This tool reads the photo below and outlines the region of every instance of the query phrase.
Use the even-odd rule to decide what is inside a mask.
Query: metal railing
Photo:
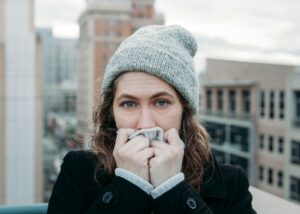
[[[40,204],[26,205],[20,206],[22,205],[14,206],[10,206],[12,205],[6,206],[0,206],[0,214],[46,214],[47,210],[47,206],[48,206],[45,202],[44,204]]]
[[[253,199],[252,205],[258,214],[280,214],[284,213],[293,214],[300,213],[300,205],[291,202],[263,191],[251,186],[249,191],[252,193]],[[43,204],[39,204],[20,206],[0,206],[0,214],[46,214],[47,210],[47,203]]]

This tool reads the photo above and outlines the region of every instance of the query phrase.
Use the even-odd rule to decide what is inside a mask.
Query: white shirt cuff
[[[121,177],[134,184],[144,191],[148,194],[150,194],[151,193],[153,189],[153,185],[152,185],[148,182],[139,176],[128,170],[120,168],[116,168],[115,171],[115,175]]]
[[[185,179],[185,177],[183,173],[181,172],[173,176],[155,188],[151,193],[152,198],[155,199],[157,198],[174,187]]]

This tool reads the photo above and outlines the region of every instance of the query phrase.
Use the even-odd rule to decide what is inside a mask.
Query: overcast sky
[[[156,6],[157,10],[163,13],[167,25],[172,24],[179,24],[185,27],[193,33],[197,39],[199,46],[197,55],[195,59],[197,70],[203,70],[205,66],[205,59],[209,57],[249,61],[254,61],[272,63],[293,64],[300,65],[300,0],[156,0]],[[53,27],[55,35],[59,37],[78,37],[78,29],[77,20],[80,14],[86,6],[86,0],[35,0],[36,4],[36,25],[39,27]]]

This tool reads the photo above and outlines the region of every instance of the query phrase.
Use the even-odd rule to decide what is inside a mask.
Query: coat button
[[[189,208],[193,210],[197,208],[197,204],[194,198],[190,197],[188,197],[186,201],[186,203]]]
[[[102,200],[102,201],[104,204],[108,204],[112,201],[113,197],[113,193],[111,192],[107,192],[103,195]]]

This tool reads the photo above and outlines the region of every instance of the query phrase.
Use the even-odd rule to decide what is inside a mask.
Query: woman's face
[[[152,128],[157,126],[162,128],[165,132],[171,128],[175,128],[179,132],[181,125],[183,107],[175,90],[170,85],[156,77],[142,72],[129,72],[121,75],[118,79],[116,85],[115,95],[113,103],[113,112],[117,128],[131,128],[137,130],[137,129]]]

